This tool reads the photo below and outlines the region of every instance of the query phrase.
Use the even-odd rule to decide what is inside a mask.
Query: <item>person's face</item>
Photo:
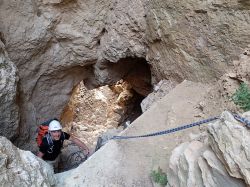
[[[51,135],[53,140],[59,140],[61,135],[61,130],[56,130],[54,131],[50,131]]]

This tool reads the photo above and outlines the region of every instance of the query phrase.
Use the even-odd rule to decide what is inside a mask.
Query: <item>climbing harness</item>
[[[51,136],[48,132],[45,136],[47,140],[49,146],[51,147],[55,146],[53,144],[53,141]],[[53,151],[52,150],[52,152],[53,152]]]
[[[173,133],[179,131],[190,128],[197,126],[199,126],[206,123],[219,119],[219,116],[215,116],[217,117],[210,118],[196,122],[186,125],[175,128],[170,129],[153,133],[148,134],[144,135],[126,136],[114,136],[110,139],[125,139],[140,138],[145,137],[158,136],[160,135]],[[246,124],[246,126],[250,128],[250,121],[245,118],[242,117],[237,114],[233,114],[234,118],[239,121],[245,124]]]
[[[47,151],[49,154],[53,153],[53,151],[54,145],[53,145],[50,147],[49,148]]]

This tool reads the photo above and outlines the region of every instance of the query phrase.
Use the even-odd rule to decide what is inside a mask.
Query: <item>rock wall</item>
[[[197,133],[201,130],[197,127],[166,135],[144,138],[140,138],[124,140],[110,140],[85,162],[75,169],[64,173],[56,174],[59,182],[56,186],[108,186],[112,187],[121,186],[135,186],[152,187],[153,183],[150,174],[151,172],[159,167],[165,172],[167,168],[171,152],[176,146],[185,141],[188,141],[190,133]],[[174,128],[201,119],[197,116],[200,111],[195,109],[196,107],[210,89],[209,85],[187,81],[183,81],[161,99],[155,102],[151,107],[132,123],[120,134],[124,136],[142,135],[168,129]],[[203,89],[203,93],[199,91]],[[206,115],[212,115],[210,113]]]
[[[101,63],[106,61],[117,62],[119,59],[129,57],[145,57],[145,20],[143,15],[145,14],[142,2],[124,1],[119,2],[113,1],[48,1],[42,1],[30,0],[25,2],[21,1],[12,1],[2,0],[0,6],[0,26],[1,34],[5,40],[6,48],[10,58],[18,67],[20,79],[20,90],[21,124],[21,128],[19,143],[24,142],[35,130],[37,124],[53,116],[59,117],[65,105],[68,101],[73,87],[82,80],[87,78],[91,85],[95,84],[94,74],[98,74],[96,79],[100,82],[105,82],[113,73],[105,71]],[[96,66],[90,67],[97,62]]]
[[[250,18],[248,4],[243,1],[228,1],[224,0],[208,1],[165,1],[161,0],[147,1],[140,1],[126,0],[120,1],[112,0],[108,1],[98,0],[83,1],[79,0],[29,0],[24,2],[20,0],[2,0],[0,4],[0,33],[10,59],[17,66],[20,79],[19,86],[20,125],[15,119],[13,126],[20,126],[19,138],[15,142],[21,144],[34,135],[37,124],[52,117],[60,117],[64,107],[68,101],[73,88],[83,79],[89,87],[94,87],[112,82],[124,76],[129,70],[124,71],[121,64],[118,69],[112,69],[114,63],[120,62],[125,63],[133,58],[147,59],[151,66],[154,84],[163,78],[177,82],[187,79],[197,81],[208,81],[221,75],[243,47],[244,49],[249,42]],[[9,124],[5,123],[3,128],[9,128]],[[15,105],[13,100],[9,105]]]
[[[221,116],[221,120],[211,124],[208,126],[207,133],[208,140],[200,141],[193,141],[184,143],[175,148],[171,155],[168,174],[169,186],[179,187],[204,186],[218,187],[223,186],[250,186],[250,161],[249,157],[250,151],[249,147],[250,133],[248,128],[234,119],[234,117],[228,112],[224,112]],[[249,113],[245,113],[243,117],[249,117]]]
[[[56,183],[53,170],[51,166],[31,153],[30,151],[25,151],[21,150],[16,147],[8,140],[4,137],[0,137],[0,153],[1,157],[0,162],[0,171],[1,169],[0,178],[0,186],[5,187],[21,187],[19,186],[28,187],[32,186],[37,187],[47,187],[55,185]]]
[[[128,88],[129,85],[116,84],[113,89],[118,92],[113,92],[109,86],[103,86],[99,88],[91,90],[87,90],[83,83],[81,82],[76,89],[74,94],[71,98],[67,109],[64,113],[63,117],[61,121],[66,126],[65,131],[73,134],[81,140],[87,145],[90,150],[95,150],[96,144],[99,136],[100,136],[105,132],[109,130],[117,128],[124,120],[124,118],[128,106],[124,105],[133,97],[133,92],[129,92],[131,88]],[[121,126],[120,131],[124,128]]]
[[[158,79],[163,78],[173,80],[182,80],[185,78],[189,80],[200,81],[209,81],[221,75],[238,55],[249,43],[249,32],[250,26],[249,5],[246,5],[245,1],[220,0],[204,1],[190,0],[192,1],[171,0],[165,1],[159,0],[149,1],[146,7],[147,11],[147,22],[146,37],[149,42],[149,50],[147,54],[147,59],[153,66],[153,71]]]
[[[17,104],[17,83],[18,79],[16,66],[14,64],[9,58],[5,49],[5,47],[1,40],[0,41],[0,112],[1,110],[0,119],[0,136],[5,136],[12,140],[13,140],[18,133],[19,114],[19,110]]]

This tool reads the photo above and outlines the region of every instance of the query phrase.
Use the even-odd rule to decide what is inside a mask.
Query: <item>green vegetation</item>
[[[246,83],[241,83],[240,87],[238,88],[234,94],[233,93],[232,99],[236,105],[237,105],[242,109],[245,111],[246,111],[250,110],[250,90]]]
[[[151,173],[151,178],[152,176],[153,181],[161,185],[162,186],[163,186],[167,185],[168,181],[166,173],[164,173],[160,167],[159,167],[157,171],[153,170]]]

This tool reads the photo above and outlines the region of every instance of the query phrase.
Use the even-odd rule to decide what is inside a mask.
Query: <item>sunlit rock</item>
[[[53,168],[48,164],[41,159],[37,157],[29,151],[24,151],[19,149],[12,144],[9,140],[4,137],[0,137],[0,172],[1,170],[0,177],[0,186],[6,186],[21,187],[19,186],[28,187],[32,186],[37,187],[49,187],[55,185],[56,181],[55,180]]]
[[[250,133],[248,128],[234,119],[234,117],[228,112],[223,112],[220,119],[215,122],[209,124],[207,132],[208,140],[207,142],[193,141],[184,143],[175,148],[171,155],[169,167],[170,167],[168,174],[169,180],[169,186],[179,187],[194,186],[200,187],[205,186],[213,187],[228,186],[242,187],[249,186],[250,166],[250,148],[249,144],[250,140]]]

